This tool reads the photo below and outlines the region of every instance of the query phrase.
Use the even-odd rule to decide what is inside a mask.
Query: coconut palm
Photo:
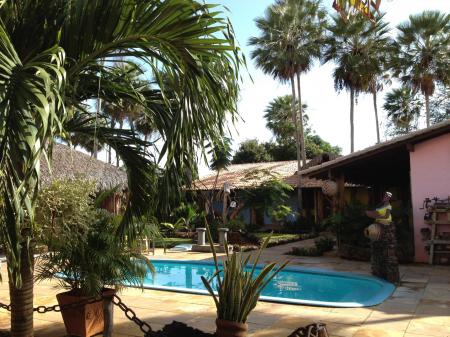
[[[344,88],[350,92],[350,126],[351,152],[354,152],[354,112],[355,100],[359,93],[366,91],[370,82],[375,79],[381,66],[374,66],[373,63],[379,52],[381,44],[386,43],[387,25],[380,20],[373,22],[367,20],[361,15],[355,15],[346,20],[339,16],[333,16],[333,23],[329,27],[330,34],[327,42],[323,57],[324,62],[334,61],[335,67],[333,74],[335,87],[337,91],[342,91]],[[372,47],[374,52],[371,54]]]
[[[415,128],[414,124],[419,116],[423,105],[417,97],[417,96],[411,88],[407,86],[402,86],[404,87],[394,89],[386,94],[385,101],[383,108],[387,113],[387,115],[394,129],[392,133],[395,135],[408,133]]]
[[[192,0],[145,1],[129,0],[44,0],[38,1],[25,0],[21,1],[2,1],[0,7],[0,137],[0,236],[7,255],[11,305],[11,333],[13,337],[33,337],[33,257],[34,209],[39,183],[39,161],[45,157],[51,159],[51,147],[55,137],[67,138],[74,134],[89,135],[110,146],[118,153],[127,171],[129,192],[129,202],[117,234],[122,239],[126,236],[132,242],[141,229],[133,220],[135,216],[146,215],[149,205],[156,204],[151,190],[155,179],[150,173],[153,164],[145,155],[143,149],[147,144],[130,130],[121,130],[98,124],[95,117],[86,107],[87,103],[100,97],[105,102],[125,101],[143,105],[147,113],[153,120],[164,141],[161,156],[166,158],[166,172],[180,171],[195,152],[197,145],[218,138],[224,131],[227,113],[235,114],[238,89],[238,71],[241,61],[231,28],[217,10],[210,11],[212,7]],[[145,63],[158,80],[162,71],[170,78],[178,78],[181,85],[171,88],[181,109],[174,111],[164,95],[166,89],[159,81],[159,86],[142,94],[130,89],[131,83],[111,70],[110,63],[122,57]],[[171,192],[177,183],[167,180],[160,193]]]
[[[257,65],[264,72],[283,82],[290,81],[292,94],[291,110],[293,124],[296,130],[296,137],[298,169],[300,172],[302,165],[306,164],[302,110],[302,103],[300,79],[302,73],[309,71],[313,64],[314,60],[319,58],[321,53],[321,42],[326,21],[326,14],[320,7],[320,2],[316,0],[279,0],[273,5],[267,8],[265,16],[255,20],[257,26],[260,31],[260,36],[251,38],[249,44],[255,47],[251,54]],[[301,190],[299,187],[298,192],[299,210],[301,207]],[[295,77],[297,81],[297,94],[295,86]],[[294,108],[298,100],[298,109]]]
[[[395,73],[405,84],[409,84],[414,90],[419,91],[424,95],[425,99],[426,117],[427,127],[430,126],[430,98],[434,93],[436,84],[448,85],[450,82],[450,74],[449,70],[450,58],[449,46],[450,42],[450,14],[445,14],[438,11],[424,11],[423,13],[409,16],[409,21],[403,23],[398,26],[399,33],[396,39],[393,63]]]

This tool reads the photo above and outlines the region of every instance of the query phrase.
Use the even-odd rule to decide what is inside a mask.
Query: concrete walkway
[[[296,327],[319,321],[326,323],[329,334],[333,337],[450,337],[450,268],[442,266],[414,265],[402,265],[401,270],[402,282],[391,297],[380,305],[368,308],[327,308],[259,302],[256,308],[249,318],[250,337],[287,337]],[[140,318],[150,323],[155,331],[174,320],[185,322],[191,326],[210,332],[215,330],[215,309],[212,299],[208,296],[185,294],[161,291],[132,289],[123,289],[120,295],[124,302],[132,308]],[[293,246],[312,245],[312,240],[305,241],[269,248],[263,253],[262,262],[291,260],[292,265],[369,274],[369,263],[343,260],[337,257],[292,257],[284,255]],[[59,337],[66,336],[60,313],[35,314],[35,337]],[[49,281],[35,285],[35,305],[51,305],[56,303],[55,294],[62,291]],[[138,327],[126,319],[121,311],[115,308],[115,337],[143,336]],[[161,250],[157,250],[156,255],[150,258],[204,260],[212,258],[210,254],[200,253],[168,253],[164,255]],[[7,278],[5,264],[1,269],[4,282],[0,286],[0,302],[9,302]],[[9,328],[9,313],[0,310],[0,330]]]

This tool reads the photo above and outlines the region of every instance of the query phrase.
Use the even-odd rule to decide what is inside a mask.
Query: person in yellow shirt
[[[376,226],[380,234],[376,236],[376,239],[371,242],[371,256],[372,274],[394,283],[399,283],[399,275],[398,260],[396,254],[396,239],[395,226],[392,220],[392,207],[390,203],[392,196],[392,192],[385,192],[382,201],[374,211],[366,211],[367,216],[375,219]]]

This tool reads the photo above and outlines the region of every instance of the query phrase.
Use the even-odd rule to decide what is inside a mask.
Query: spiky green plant
[[[256,273],[258,263],[262,252],[267,246],[270,236],[265,240],[251,266],[249,264],[252,256],[250,253],[246,258],[239,252],[229,253],[229,245],[225,242],[226,259],[220,264],[217,255],[209,228],[208,226],[207,234],[213,254],[215,267],[216,271],[209,280],[202,276],[201,278],[206,288],[213,298],[217,309],[217,318],[240,323],[246,323],[248,316],[255,307],[262,291],[268,284],[288,263],[287,261],[277,267],[277,263],[270,263],[260,270],[259,274]],[[217,294],[213,288],[214,280],[217,285]]]

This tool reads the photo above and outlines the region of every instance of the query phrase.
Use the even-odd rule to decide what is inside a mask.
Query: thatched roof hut
[[[40,164],[41,174],[41,182],[44,187],[50,184],[53,180],[80,177],[96,182],[98,189],[108,189],[119,185],[125,189],[127,185],[127,176],[125,171],[117,167],[94,158],[89,155],[62,144],[54,144],[50,172],[46,161],[43,157]]]

